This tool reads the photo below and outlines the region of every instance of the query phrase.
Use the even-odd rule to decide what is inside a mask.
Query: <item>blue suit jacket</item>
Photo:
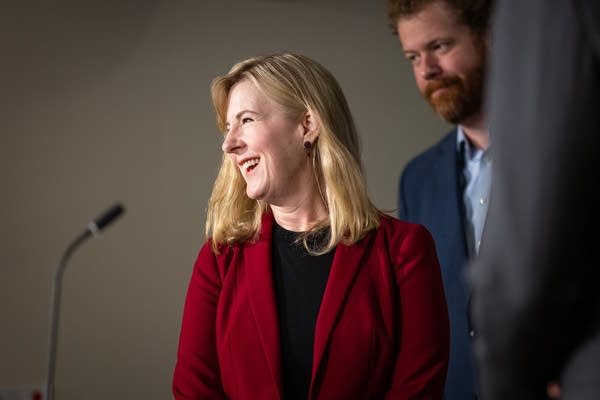
[[[459,187],[460,160],[457,150],[457,133],[455,128],[445,136],[441,141],[410,161],[404,169],[400,178],[398,198],[399,218],[405,220],[422,224],[430,231],[434,239],[441,268],[450,319],[451,345],[449,366],[445,389],[445,399],[450,400],[474,399],[476,395],[475,367],[469,319],[469,303],[470,297],[466,279],[466,270],[469,256],[463,225],[464,205]]]

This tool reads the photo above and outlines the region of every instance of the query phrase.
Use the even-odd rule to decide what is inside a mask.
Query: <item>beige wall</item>
[[[338,78],[348,98],[362,136],[364,161],[370,194],[379,208],[395,208],[397,179],[402,166],[412,156],[441,137],[448,126],[439,121],[419,97],[398,43],[388,30],[383,0],[259,0],[119,1],[96,0],[73,2],[16,2],[2,11],[1,25],[0,116],[0,197],[0,387],[43,385],[46,375],[51,277],[63,250],[93,217],[117,199],[125,203],[126,215],[102,236],[85,244],[73,257],[65,274],[56,381],[58,399],[169,399],[183,300],[194,257],[202,242],[205,207],[221,155],[207,88],[212,77],[225,72],[234,62],[256,54],[286,50],[308,54],[329,68]]]

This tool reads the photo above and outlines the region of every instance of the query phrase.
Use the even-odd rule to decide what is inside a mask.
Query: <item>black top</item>
[[[318,312],[326,285],[333,258],[334,250],[320,256],[311,256],[301,242],[297,241],[298,233],[286,230],[275,223],[273,227],[273,243],[272,258],[277,308],[278,308],[282,354],[283,398],[287,400],[306,400],[308,396],[312,367],[315,325]],[[325,240],[327,232],[319,239]]]

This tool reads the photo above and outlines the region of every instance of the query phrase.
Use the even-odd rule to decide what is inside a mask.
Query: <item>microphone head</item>
[[[102,230],[107,226],[114,221],[124,213],[124,208],[121,203],[117,202],[102,214],[91,222],[88,226],[88,228],[91,232],[95,234]]]

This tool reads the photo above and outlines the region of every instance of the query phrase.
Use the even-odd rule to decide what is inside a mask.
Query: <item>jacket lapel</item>
[[[315,331],[313,361],[310,393],[312,398],[315,387],[316,378],[323,363],[324,355],[336,322],[362,263],[366,244],[369,240],[369,236],[358,243],[350,247],[338,243],[335,253],[330,273],[317,318]]]
[[[281,352],[278,317],[276,305],[276,299],[273,278],[271,254],[272,222],[272,215],[265,213],[262,220],[261,233],[257,242],[246,247],[245,254],[245,263],[247,267],[248,281],[250,285],[249,292],[251,307],[259,336],[273,382],[277,389],[277,393],[280,399],[282,395],[281,359]]]
[[[456,149],[456,128],[444,141],[440,149],[439,157],[436,162],[436,181],[435,192],[433,197],[439,199],[437,210],[437,215],[431,222],[435,227],[434,232],[446,232],[442,237],[436,238],[436,245],[440,247],[447,246],[452,249],[451,252],[460,251],[466,256],[468,253],[468,249],[465,235],[464,216],[464,204],[462,196],[463,191],[461,187],[462,171],[463,166],[459,158],[460,157]]]

